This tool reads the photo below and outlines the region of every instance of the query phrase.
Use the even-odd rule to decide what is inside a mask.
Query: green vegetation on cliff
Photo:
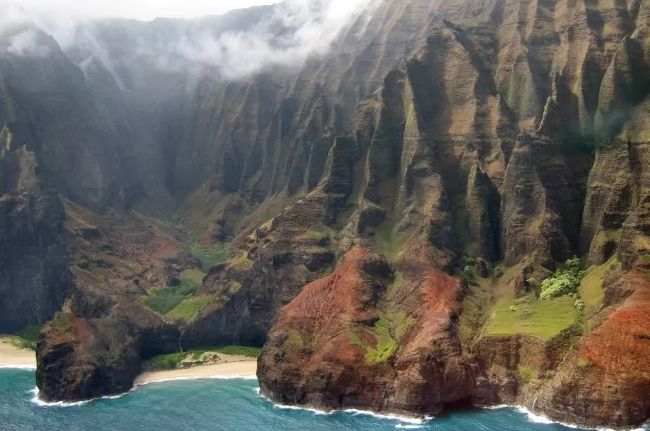
[[[197,286],[193,283],[183,280],[178,285],[154,290],[152,293],[145,301],[146,305],[155,311],[162,315],[165,315],[176,307],[188,297],[197,291]]]
[[[182,272],[178,283],[174,285],[152,291],[149,296],[145,300],[146,305],[153,310],[172,319],[190,321],[211,301],[206,297],[193,297],[200,287],[205,274],[199,270],[193,269]]]
[[[402,244],[399,237],[394,231],[394,227],[389,223],[385,223],[377,229],[374,237],[379,251],[388,259],[392,260],[396,258],[400,252],[400,248]]]
[[[569,260],[551,275],[542,282],[540,287],[541,291],[540,298],[544,300],[560,297],[566,295],[572,295],[576,294],[579,286],[585,273],[583,269],[582,264],[579,258],[575,258]]]
[[[585,305],[585,312],[586,316],[591,316],[600,310],[603,302],[605,293],[603,286],[604,280],[607,274],[618,265],[617,257],[613,257],[607,262],[601,265],[591,267],[586,271],[578,290],[581,299]]]
[[[373,331],[376,338],[376,343],[375,347],[368,347],[366,351],[365,360],[369,365],[373,365],[385,362],[393,356],[397,350],[398,346],[397,342],[391,333],[391,322],[383,318],[376,322]]]
[[[351,336],[352,342],[365,350],[365,362],[369,365],[375,365],[383,363],[389,360],[398,350],[401,339],[408,331],[414,322],[412,318],[402,311],[382,313],[381,317],[376,321],[370,332],[376,341],[374,346],[364,343],[358,335],[354,334]]]
[[[203,309],[213,302],[213,298],[209,296],[199,296],[195,297],[190,297],[185,299],[165,315],[170,319],[189,322],[195,319],[200,314]]]
[[[36,350],[36,347],[40,333],[41,328],[40,325],[31,325],[24,328],[17,332],[10,338],[10,342],[18,348],[32,350]]]
[[[484,335],[493,336],[527,335],[549,340],[577,322],[579,314],[575,306],[575,299],[568,296],[559,297],[540,301],[533,295],[517,298],[513,295],[509,295],[498,300],[492,311],[490,318],[485,329]]]
[[[208,270],[214,266],[227,261],[230,257],[230,249],[227,244],[203,245],[197,242],[192,245],[190,249],[192,255],[200,261],[204,270]]]

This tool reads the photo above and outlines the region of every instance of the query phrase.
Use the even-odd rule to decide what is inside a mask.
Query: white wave
[[[124,397],[137,390],[139,387],[151,384],[163,383],[177,381],[200,380],[228,380],[239,379],[243,380],[256,379],[255,377],[247,376],[213,376],[209,377],[182,377],[165,379],[135,384],[132,389],[127,392],[121,394],[106,396],[75,402],[65,402],[61,401],[57,402],[48,402],[44,401],[39,398],[39,389],[35,388],[29,392],[33,394],[31,402],[40,407],[57,407],[61,408],[82,406],[101,400],[115,400]]]
[[[54,407],[63,408],[74,407],[78,407],[86,405],[101,400],[114,400],[122,398],[126,396],[135,390],[134,388],[127,392],[121,394],[106,396],[99,397],[91,399],[74,402],[66,402],[62,401],[54,402],[48,402],[44,401],[39,398],[39,390],[37,387],[30,391],[33,395],[30,401],[34,404],[40,407],[47,407],[45,408]]]
[[[621,429],[616,430],[611,428],[603,427],[591,427],[553,420],[547,416],[532,411],[526,407],[520,405],[516,405],[500,404],[502,405],[486,406],[481,407],[481,409],[488,410],[513,409],[526,416],[531,423],[548,424],[557,424],[569,428],[582,430],[603,431],[621,431]],[[627,431],[650,431],[650,423],[649,423],[639,428],[627,429]]]
[[[36,366],[31,364],[25,364],[23,365],[19,364],[1,365],[0,363],[0,369],[8,369],[23,370],[27,370],[31,371],[36,370]]]
[[[415,417],[393,414],[382,414],[370,411],[361,410],[353,409],[346,409],[342,412],[348,413],[354,415],[365,415],[374,417],[380,419],[391,420],[413,425],[423,425],[428,422],[434,418],[428,416],[424,417]]]
[[[576,424],[558,421],[553,420],[546,416],[541,414],[535,413],[523,406],[511,406],[521,413],[527,415],[529,421],[533,423],[550,424],[558,424],[568,428],[584,430],[603,431],[617,431],[615,429],[604,427],[591,427],[578,425]],[[640,428],[628,429],[628,431],[646,431],[650,429],[648,424]],[[621,431],[619,428],[618,431]]]
[[[33,396],[30,401],[34,404],[40,407],[47,407],[45,408],[53,407],[57,407],[61,408],[68,407],[76,407],[91,403],[91,402],[95,400],[90,400],[75,402],[48,402],[44,401],[39,398],[39,392],[40,392],[38,388],[34,388],[31,392]]]
[[[505,404],[500,404],[502,405],[486,406],[480,407],[481,409],[488,410],[494,410],[509,409],[514,408],[513,406]]]
[[[346,413],[354,416],[359,415],[364,415],[373,417],[378,419],[394,421],[400,422],[400,424],[407,424],[400,427],[401,428],[411,429],[420,427],[434,418],[428,416],[424,417],[413,417],[394,414],[382,414],[375,412],[365,410],[353,409],[325,410],[314,408],[315,407],[289,405],[277,403],[271,400],[260,392],[259,388],[255,390],[261,398],[270,403],[271,403],[274,408],[286,410],[294,410],[310,412],[315,415],[331,415],[339,413]]]

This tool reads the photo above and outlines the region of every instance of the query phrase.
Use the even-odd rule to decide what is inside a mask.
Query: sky
[[[149,20],[159,17],[171,17],[188,18],[214,14],[221,14],[229,10],[258,5],[274,3],[278,0],[144,0],[15,0],[13,2],[20,5],[29,14],[37,13],[42,14],[58,13],[62,11],[71,12],[77,15],[87,17],[118,17]]]

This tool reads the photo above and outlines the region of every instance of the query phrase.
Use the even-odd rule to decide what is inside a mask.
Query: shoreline
[[[238,359],[210,365],[202,365],[181,369],[154,371],[147,371],[140,374],[134,382],[134,388],[149,384],[183,380],[220,379],[257,379],[257,360],[249,359]]]
[[[36,369],[36,355],[34,351],[26,349],[23,349],[13,344],[10,337],[4,337],[0,337],[0,369],[14,368],[15,369]]]
[[[208,365],[200,365],[188,368],[156,371],[147,371],[140,374],[135,380],[131,391],[117,396],[105,397],[109,399],[122,397],[142,386],[158,383],[189,380],[230,379],[257,379],[257,360],[240,357],[229,357],[224,362]],[[22,349],[12,343],[9,337],[0,337],[0,369],[13,369],[36,370],[36,359],[35,352],[26,349]],[[421,418],[351,409],[333,410],[329,411],[307,406],[292,406],[279,404],[272,401],[260,394],[261,397],[272,404],[277,408],[309,411],[314,414],[321,415],[327,415],[339,412],[354,414],[363,414],[414,425],[423,425],[433,418]],[[479,409],[496,410],[505,408],[514,409],[528,416],[528,420],[533,423],[556,424],[571,428],[604,431],[615,431],[607,427],[586,427],[554,420],[519,405],[496,405],[492,406],[478,407]],[[37,400],[38,396],[36,392],[32,402],[45,406],[59,406],[63,407],[87,404],[93,400],[76,403],[47,403]],[[641,431],[650,430],[650,426],[644,424],[640,427],[626,429],[633,431]]]

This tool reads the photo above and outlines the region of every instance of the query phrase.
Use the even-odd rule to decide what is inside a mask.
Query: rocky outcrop
[[[178,334],[174,327],[166,324],[152,312],[137,306],[118,306],[103,314],[88,315],[77,307],[89,308],[89,304],[78,304],[69,312],[60,312],[43,330],[37,348],[37,359],[39,366],[36,375],[39,397],[46,401],[78,401],[127,392],[131,389],[134,380],[141,370],[141,360],[163,352],[172,351],[178,346]]]
[[[648,312],[650,308],[650,281],[646,273],[630,272],[621,276],[609,287],[609,291],[626,290],[630,296],[618,307],[612,307],[604,312],[604,322],[580,340],[574,353],[565,359],[555,374],[536,391],[533,399],[532,394],[528,396],[528,405],[547,414],[555,419],[592,426],[608,425],[621,427],[640,424],[647,420],[650,407],[648,400],[650,393],[650,372],[646,361],[650,353]]]
[[[148,293],[167,285],[178,275],[178,267],[190,267],[178,241],[170,234],[163,231],[149,219],[133,214],[117,213],[99,214],[67,201],[65,205],[65,234],[69,250],[71,276],[71,288],[64,308],[42,329],[37,348],[39,396],[45,400],[82,400],[128,391],[140,370],[142,361],[155,355],[175,351],[180,346],[180,336],[178,328],[148,307],[145,300]]]
[[[61,306],[70,288],[71,280],[63,227],[64,219],[63,205],[51,188],[43,184],[37,174],[39,164],[28,140],[27,131],[19,127],[10,128],[5,126],[0,133],[0,332],[13,332],[31,325],[41,324],[49,320]]]
[[[436,271],[419,272],[418,262],[410,263],[397,275],[386,261],[359,246],[349,251],[331,275],[306,286],[300,294],[280,312],[259,362],[259,376],[262,392],[278,402],[332,409],[341,408],[362,408],[385,412],[406,412],[426,415],[439,413],[446,405],[467,400],[473,386],[472,371],[460,354],[460,347],[450,323],[454,318],[463,286],[459,281]]]

